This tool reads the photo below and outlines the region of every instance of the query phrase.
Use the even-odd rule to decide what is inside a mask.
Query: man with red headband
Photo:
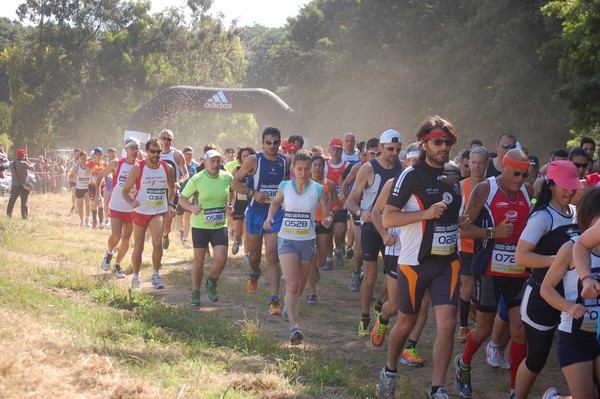
[[[420,162],[406,168],[395,178],[384,212],[382,220],[384,228],[400,227],[400,243],[402,248],[398,258],[397,281],[397,294],[398,314],[397,321],[390,333],[386,366],[380,371],[379,397],[394,398],[397,364],[407,339],[416,323],[425,291],[429,290],[436,318],[436,336],[433,351],[433,365],[432,382],[428,398],[448,398],[443,386],[453,349],[458,299],[458,279],[460,267],[456,250],[461,202],[461,195],[458,183],[459,174],[450,174],[445,168],[452,147],[457,141],[456,131],[452,124],[438,116],[431,116],[424,121],[417,132],[417,138],[421,143]]]
[[[510,352],[511,386],[510,398],[514,398],[514,391],[517,368],[527,353],[525,332],[519,311],[524,289],[525,281],[528,274],[524,267],[515,264],[515,251],[517,243],[527,221],[533,189],[529,184],[525,184],[529,172],[530,162],[526,154],[517,148],[507,151],[501,162],[502,173],[496,177],[491,177],[474,188],[465,212],[474,223],[460,233],[465,238],[473,238],[475,242],[472,269],[476,277],[476,327],[468,334],[464,351],[455,358],[455,387],[461,398],[471,398],[472,389],[470,380],[471,362],[473,356],[484,341],[490,336],[501,295],[503,295],[508,312],[512,342]]]

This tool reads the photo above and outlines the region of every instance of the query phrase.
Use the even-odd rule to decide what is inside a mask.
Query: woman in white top
[[[286,285],[285,308],[290,324],[290,339],[293,346],[302,343],[303,336],[298,327],[299,313],[299,296],[305,287],[308,275],[316,252],[315,237],[315,215],[317,206],[321,206],[322,215],[328,215],[327,197],[323,195],[323,186],[311,180],[311,157],[307,151],[300,151],[294,155],[292,166],[296,177],[292,180],[281,182],[276,195],[269,208],[268,215],[263,227],[267,230],[271,229],[272,219],[282,204],[284,208],[284,215],[279,236],[278,252]],[[329,216],[322,220],[323,226],[327,228],[331,225],[333,219]]]
[[[544,394],[543,399],[552,399],[565,398],[584,399],[596,397],[594,379],[600,379],[600,345],[597,339],[597,329],[600,295],[598,279],[600,279],[600,188],[591,188],[580,200],[577,207],[577,218],[582,235],[563,244],[547,272],[541,287],[541,295],[548,303],[561,312],[556,349],[558,361],[567,381],[572,396],[560,396],[556,388],[549,388]],[[564,296],[555,288],[562,281],[564,288]]]

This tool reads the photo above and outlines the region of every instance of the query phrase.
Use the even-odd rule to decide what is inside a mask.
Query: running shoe
[[[402,353],[400,361],[401,363],[409,366],[410,367],[414,367],[416,368],[423,367],[423,359],[419,357],[416,348],[412,347],[406,347]]]
[[[191,295],[191,305],[194,306],[200,306],[201,304],[201,297],[200,290],[198,289],[193,289]]]
[[[249,273],[249,277],[247,283],[247,292],[250,294],[254,294],[256,291],[258,284],[258,280],[260,277],[261,273],[260,271],[257,273],[251,272]]]
[[[344,255],[342,249],[337,249],[335,250],[336,266],[338,267],[342,267],[344,264]]]
[[[501,368],[506,370],[510,369],[510,361],[505,360],[505,356],[504,351],[502,351],[497,347],[492,346],[492,341],[489,341],[486,347],[486,361],[489,366],[493,368]]]
[[[243,258],[243,263],[244,265],[248,265],[249,263],[249,255],[246,251],[246,253],[244,253]]]
[[[205,283],[205,287],[207,291],[207,297],[210,301],[214,302],[218,302],[219,297],[217,291],[217,283],[215,283],[209,278],[208,277]]]
[[[86,227],[84,221],[80,221],[80,227]]]
[[[428,394],[428,399],[449,399],[449,397],[446,391],[443,387],[439,387],[437,391],[433,394]]]
[[[107,251],[103,259],[101,266],[104,271],[108,271],[111,269],[111,265],[110,265],[113,255],[112,253]]]
[[[384,342],[386,333],[389,328],[389,323],[382,323],[379,317],[377,317],[373,328],[371,332],[371,340],[373,345],[377,347],[381,346]]]
[[[470,399],[472,394],[471,379],[471,373],[470,375],[471,367],[469,366],[464,366],[461,361],[462,354],[458,354],[454,360],[455,373],[454,384],[456,391],[461,398],[466,399]]]
[[[516,391],[515,389],[511,389],[509,394],[508,399],[515,399],[516,397]]]
[[[86,227],[90,227],[92,226],[90,222],[89,218],[86,218],[85,225]]]
[[[317,294],[315,293],[310,293],[308,299],[307,304],[310,305],[317,305]]]
[[[106,226],[104,227],[110,227],[110,221],[109,219],[105,219],[104,225]]]
[[[377,302],[374,302],[373,305],[372,309],[376,319],[380,317],[382,312],[382,309],[377,307]]]
[[[169,242],[169,237],[168,235],[166,236],[163,235],[162,240],[162,246],[164,250],[167,250],[169,248],[170,240]]]
[[[358,292],[360,288],[360,273],[354,272],[354,270],[351,274],[351,280],[349,284],[349,289],[353,292]]]
[[[290,329],[290,337],[291,345],[297,345],[301,344],[303,339],[303,335],[300,330],[296,326],[294,329],[294,327]]]
[[[92,224],[92,229],[96,229],[98,226],[97,222],[95,220]]]
[[[102,230],[106,228],[107,227],[103,224],[105,223],[100,223],[99,225],[99,229],[100,229]]]
[[[141,284],[141,280],[139,276],[134,275],[133,274],[132,279],[131,289],[140,289]]]
[[[112,272],[116,278],[121,279],[125,278],[125,274],[123,273],[119,264],[117,263],[115,263],[112,268]]]
[[[281,314],[281,309],[280,302],[278,298],[274,298],[270,303],[269,307],[269,311],[270,315],[275,315],[280,316]]]
[[[162,278],[159,274],[153,274],[152,277],[152,284],[155,290],[156,289],[162,289],[165,287],[164,282]]]
[[[289,322],[289,319],[285,305],[284,306],[282,310],[281,315],[283,321],[288,322]]]
[[[560,397],[560,393],[559,392],[556,388],[552,387],[550,388],[548,388],[544,393],[542,397],[542,399],[555,399]]]
[[[349,246],[347,251],[346,254],[346,259],[352,259],[354,256],[354,251],[352,246]]]
[[[462,343],[466,342],[469,331],[469,329],[466,325],[465,327],[459,327],[457,337],[457,341]]]
[[[395,385],[397,373],[386,372],[385,366],[380,372],[379,395],[380,398],[391,399],[395,398]]]
[[[74,213],[75,211],[75,206],[72,206],[71,210],[70,208],[70,213]]]
[[[333,266],[333,260],[327,257],[325,266],[321,267],[321,270],[329,271],[332,270]]]
[[[366,319],[361,318],[360,322],[359,323],[358,332],[359,336],[367,336],[370,334],[371,328],[371,322],[370,318]]]
[[[237,241],[234,241],[232,247],[232,254],[236,256],[239,251],[241,242]]]

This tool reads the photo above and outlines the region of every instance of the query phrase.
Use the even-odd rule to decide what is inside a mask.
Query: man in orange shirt
[[[92,177],[88,186],[88,192],[91,203],[92,217],[92,228],[98,227],[98,218],[100,222],[100,227],[102,230],[105,226],[103,222],[104,220],[104,211],[102,197],[103,199],[103,190],[106,190],[104,180],[101,181],[101,187],[96,187],[96,177],[103,169],[107,167],[107,163],[103,159],[103,149],[100,147],[96,147],[92,154],[92,159],[87,164],[87,171],[92,173]]]

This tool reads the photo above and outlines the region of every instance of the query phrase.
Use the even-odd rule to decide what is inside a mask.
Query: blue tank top
[[[248,177],[248,186],[255,191],[260,191],[266,193],[269,198],[264,204],[260,204],[254,200],[250,202],[249,206],[257,208],[268,208],[277,193],[279,185],[285,178],[286,164],[286,157],[280,154],[277,154],[277,158],[273,161],[266,159],[263,153],[261,152],[256,154],[257,164],[256,172],[252,175]]]

